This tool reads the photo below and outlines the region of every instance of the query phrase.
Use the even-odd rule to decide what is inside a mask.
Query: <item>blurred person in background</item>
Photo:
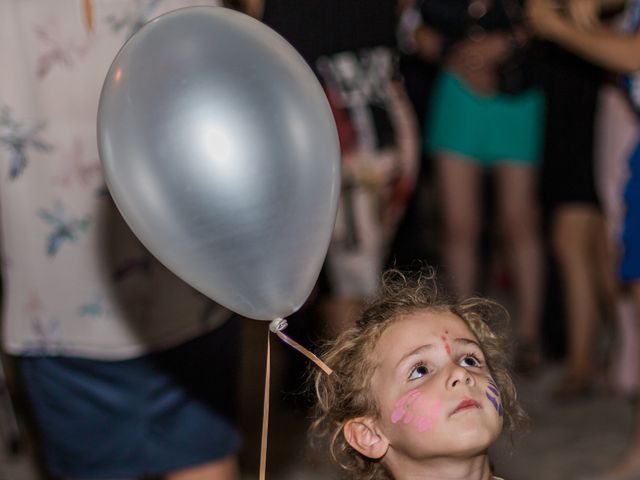
[[[639,80],[637,73],[640,69],[640,1],[632,0],[626,3],[627,17],[624,32],[613,31],[603,26],[599,20],[599,10],[612,4],[623,3],[612,0],[571,0],[567,11],[560,10],[555,3],[549,0],[530,0],[528,7],[529,18],[540,35],[563,46],[581,56],[614,72],[623,74],[622,80],[628,94],[628,98],[636,111],[640,111]],[[636,308],[636,319],[640,324],[640,144],[637,144],[629,160],[629,175],[624,194],[625,209],[622,242],[623,251],[619,271],[620,280],[625,283],[631,292]],[[625,457],[609,471],[593,478],[612,480],[640,479],[640,411],[636,411],[635,434]]]
[[[623,193],[628,177],[628,159],[636,143],[640,120],[632,108],[620,83],[614,74],[610,74],[610,78],[602,87],[599,95],[596,118],[596,179],[607,227],[606,232],[613,270],[619,262],[621,237],[624,215]],[[609,384],[616,393],[626,396],[635,397],[640,379],[638,349],[638,339],[635,310],[631,296],[625,289],[616,288],[614,301],[615,313],[614,345],[608,362]],[[615,21],[611,23],[613,28],[620,28],[623,15],[614,15]]]
[[[601,321],[604,316],[609,326],[613,324],[613,301],[615,290],[614,274],[601,202],[596,188],[594,158],[595,119],[598,94],[604,75],[601,69],[552,43],[544,44],[541,76],[546,98],[546,140],[541,176],[542,202],[548,214],[550,246],[560,273],[562,300],[566,322],[566,347],[565,372],[550,391],[556,400],[568,400],[588,394],[599,374],[604,373],[603,369],[594,369],[594,351]],[[601,351],[597,358],[601,366],[605,366],[608,353]]]
[[[416,181],[418,164],[418,147],[415,117],[398,72],[396,42],[396,22],[399,7],[397,0],[245,0],[244,8],[283,36],[299,51],[317,75],[325,90],[337,124],[342,156],[342,182],[336,223],[321,280],[321,315],[332,335],[350,325],[359,312],[363,300],[376,293],[390,244]]]
[[[518,350],[517,367],[521,373],[533,373],[541,362],[540,336],[542,261],[537,194],[537,174],[542,152],[544,104],[543,93],[536,87],[528,53],[528,35],[525,27],[521,2],[517,0],[430,0],[416,3],[422,16],[414,32],[417,51],[425,60],[440,63],[441,69],[432,92],[423,140],[427,153],[433,157],[444,227],[443,244],[443,261],[449,273],[453,289],[460,296],[469,296],[478,290],[481,260],[479,250],[485,212],[483,187],[485,174],[490,171],[493,175],[499,233],[503,243],[506,256],[515,285]]]
[[[111,0],[5,0],[0,5],[0,197],[3,292],[3,347],[15,358],[33,409],[46,458],[48,474],[57,479],[128,479],[152,476],[176,480],[239,480],[236,454],[241,440],[233,422],[239,325],[228,312],[193,290],[152,259],[123,222],[106,190],[98,158],[96,128],[99,94],[109,66],[123,43],[147,21],[174,8],[219,2],[178,0],[115,2]]]

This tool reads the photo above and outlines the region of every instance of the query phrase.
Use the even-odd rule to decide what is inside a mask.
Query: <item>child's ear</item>
[[[389,442],[384,435],[380,432],[375,423],[370,417],[360,417],[359,418],[351,419],[346,422],[343,428],[343,433],[347,442],[357,451],[368,458],[379,459],[383,457],[389,446]]]

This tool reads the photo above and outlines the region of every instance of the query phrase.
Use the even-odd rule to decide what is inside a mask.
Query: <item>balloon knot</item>
[[[270,324],[269,328],[272,333],[277,333],[286,329],[288,325],[287,320],[282,318],[278,318],[273,320]]]

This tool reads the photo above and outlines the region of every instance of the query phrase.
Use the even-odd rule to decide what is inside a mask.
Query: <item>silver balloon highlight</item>
[[[333,229],[339,188],[339,147],[334,120],[322,88],[304,61],[288,43],[265,25],[241,13],[217,7],[196,7],[177,10],[151,21],[130,38],[115,58],[104,83],[98,111],[98,142],[107,184],[123,216],[147,248],[180,277],[217,302],[246,317],[264,320],[287,316],[297,310],[309,296],[321,268]]]

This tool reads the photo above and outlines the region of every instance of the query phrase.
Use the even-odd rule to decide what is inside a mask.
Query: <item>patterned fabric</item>
[[[417,166],[417,145],[416,128],[411,107],[402,88],[387,79],[380,83],[362,83],[349,89],[344,82],[339,86],[329,81],[327,90],[337,123],[342,153],[342,185],[335,225],[327,255],[326,270],[332,294],[354,298],[363,298],[374,294],[377,290],[387,251],[415,183]],[[377,101],[372,101],[361,93],[374,84],[380,89],[370,88],[369,93]],[[344,53],[333,58],[356,59],[356,54]]]
[[[336,121],[342,154],[342,207],[348,209],[349,197],[354,190],[367,190],[374,193],[376,206],[373,218],[378,218],[382,229],[382,239],[388,241],[393,234],[415,185],[417,173],[417,139],[411,108],[403,88],[396,82],[397,70],[395,51],[384,46],[345,51],[319,57],[314,64],[326,91]],[[355,237],[364,237],[353,230],[342,242],[357,244]]]
[[[69,355],[108,359],[123,359],[175,344],[215,328],[228,317],[228,312],[189,288],[159,264],[139,244],[116,211],[103,182],[96,145],[96,118],[100,89],[109,66],[120,46],[146,21],[170,10],[191,5],[217,4],[217,0],[1,0],[0,5],[0,218],[2,256],[4,345],[8,352],[26,355]]]
[[[375,293],[388,249],[416,182],[418,165],[418,142],[414,115],[403,86],[399,80],[395,33],[397,0],[266,0],[264,21],[287,39],[303,56],[317,75],[325,90],[337,124],[342,156],[342,185],[333,237],[327,253],[326,272],[332,294],[358,298],[369,296]]]
[[[334,231],[327,255],[327,272],[333,294],[355,298],[368,297],[376,292],[388,248],[415,184],[417,173],[417,135],[412,110],[403,88],[395,81],[396,73],[395,52],[384,45],[352,51],[345,51],[319,57],[315,65],[326,92],[336,120],[342,155],[342,185]]]

